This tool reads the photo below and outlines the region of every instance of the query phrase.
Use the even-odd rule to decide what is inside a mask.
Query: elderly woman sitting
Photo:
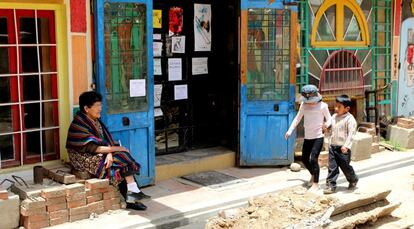
[[[66,146],[68,151],[70,160],[74,168],[78,170],[83,170],[88,172],[98,178],[105,179],[109,179],[112,185],[119,185],[125,179],[127,186],[127,192],[123,194],[127,203],[127,208],[138,210],[145,210],[146,206],[140,202],[141,199],[150,198],[140,190],[134,178],[134,174],[139,174],[140,165],[135,161],[126,147],[118,146],[105,126],[99,119],[102,108],[102,96],[96,92],[90,91],[80,95],[79,100],[80,112],[77,113],[69,128]]]

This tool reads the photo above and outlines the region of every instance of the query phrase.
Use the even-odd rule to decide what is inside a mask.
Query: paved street
[[[295,173],[284,167],[282,168],[231,168],[220,171],[240,178],[247,182],[217,189],[213,189],[196,185],[177,178],[159,182],[154,186],[146,188],[145,192],[153,196],[153,200],[146,202],[149,208],[146,212],[122,210],[109,215],[105,214],[94,220],[85,220],[73,223],[69,223],[53,227],[58,229],[69,228],[149,228],[155,227],[166,228],[185,226],[181,228],[203,228],[205,219],[215,215],[222,209],[244,206],[249,197],[277,191],[281,189],[303,184],[309,177],[305,170]],[[352,193],[346,191],[347,184],[342,176],[340,177],[338,191],[335,195],[339,198],[343,195],[349,195],[361,193],[368,193],[373,190],[384,189],[392,189],[389,200],[402,202],[401,207],[392,214],[396,217],[387,220],[397,225],[396,228],[403,224],[414,220],[414,210],[409,208],[414,204],[413,184],[414,180],[414,150],[407,152],[385,152],[372,155],[371,159],[353,163],[357,172],[360,177],[359,188]],[[327,172],[325,168],[321,172],[321,178],[326,177]],[[383,228],[389,228],[390,224],[386,224]],[[321,185],[325,182],[322,178]]]

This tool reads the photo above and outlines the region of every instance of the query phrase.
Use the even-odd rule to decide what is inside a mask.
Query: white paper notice
[[[155,58],[154,61],[154,75],[162,75],[161,59],[157,58]]]
[[[174,99],[176,100],[180,100],[187,99],[188,97],[188,90],[187,85],[175,85],[174,88]]]
[[[195,75],[208,74],[208,58],[206,57],[204,58],[192,58],[192,75]]]
[[[154,111],[154,117],[158,117],[163,116],[163,112],[162,112],[161,108],[155,108]]]
[[[162,84],[157,84],[155,85],[154,86],[154,105],[155,107],[159,107],[161,104],[161,100],[162,88]]]
[[[161,34],[153,34],[153,40],[161,40]]]
[[[146,96],[146,80],[144,79],[133,79],[135,80],[130,80],[130,97],[139,97]]]
[[[185,36],[174,36],[176,37],[172,37],[172,53],[185,53]]]
[[[171,81],[175,81],[182,80],[182,62],[181,58],[169,58],[168,61],[168,80]]]
[[[161,42],[153,42],[153,56],[156,57],[160,57],[162,54],[162,49],[163,43]]]

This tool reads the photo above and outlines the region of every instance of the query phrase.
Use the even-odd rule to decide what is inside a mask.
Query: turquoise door
[[[141,164],[141,172],[138,178],[140,185],[146,185],[154,183],[155,158],[154,149],[153,98],[152,49],[152,1],[142,0],[96,0],[94,5],[95,13],[96,75],[97,91],[103,95],[103,106],[102,119],[115,139],[120,141],[122,145],[128,148],[136,161]]]
[[[294,137],[288,141],[284,140],[284,135],[294,117],[294,82],[291,82],[292,73],[291,68],[291,55],[295,54],[291,50],[291,41],[292,15],[291,10],[284,8],[280,0],[269,5],[268,1],[252,1],[242,0],[241,47],[240,116],[240,145],[239,166],[269,166],[290,164],[293,160],[293,149]]]

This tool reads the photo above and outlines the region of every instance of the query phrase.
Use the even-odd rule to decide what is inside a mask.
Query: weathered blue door
[[[242,0],[241,31],[241,69],[240,92],[240,147],[239,166],[268,166],[290,164],[293,160],[293,150],[294,136],[288,141],[284,140],[284,135],[294,117],[294,73],[291,68],[293,52],[292,48],[291,29],[295,27],[291,10],[285,9],[280,1],[271,4],[267,1],[256,1]]]
[[[115,139],[120,141],[122,145],[128,148],[136,161],[141,164],[141,174],[138,178],[140,185],[146,185],[154,183],[155,158],[154,149],[153,100],[152,47],[152,0],[95,0],[95,20],[97,89],[103,96],[103,110],[102,119]]]

